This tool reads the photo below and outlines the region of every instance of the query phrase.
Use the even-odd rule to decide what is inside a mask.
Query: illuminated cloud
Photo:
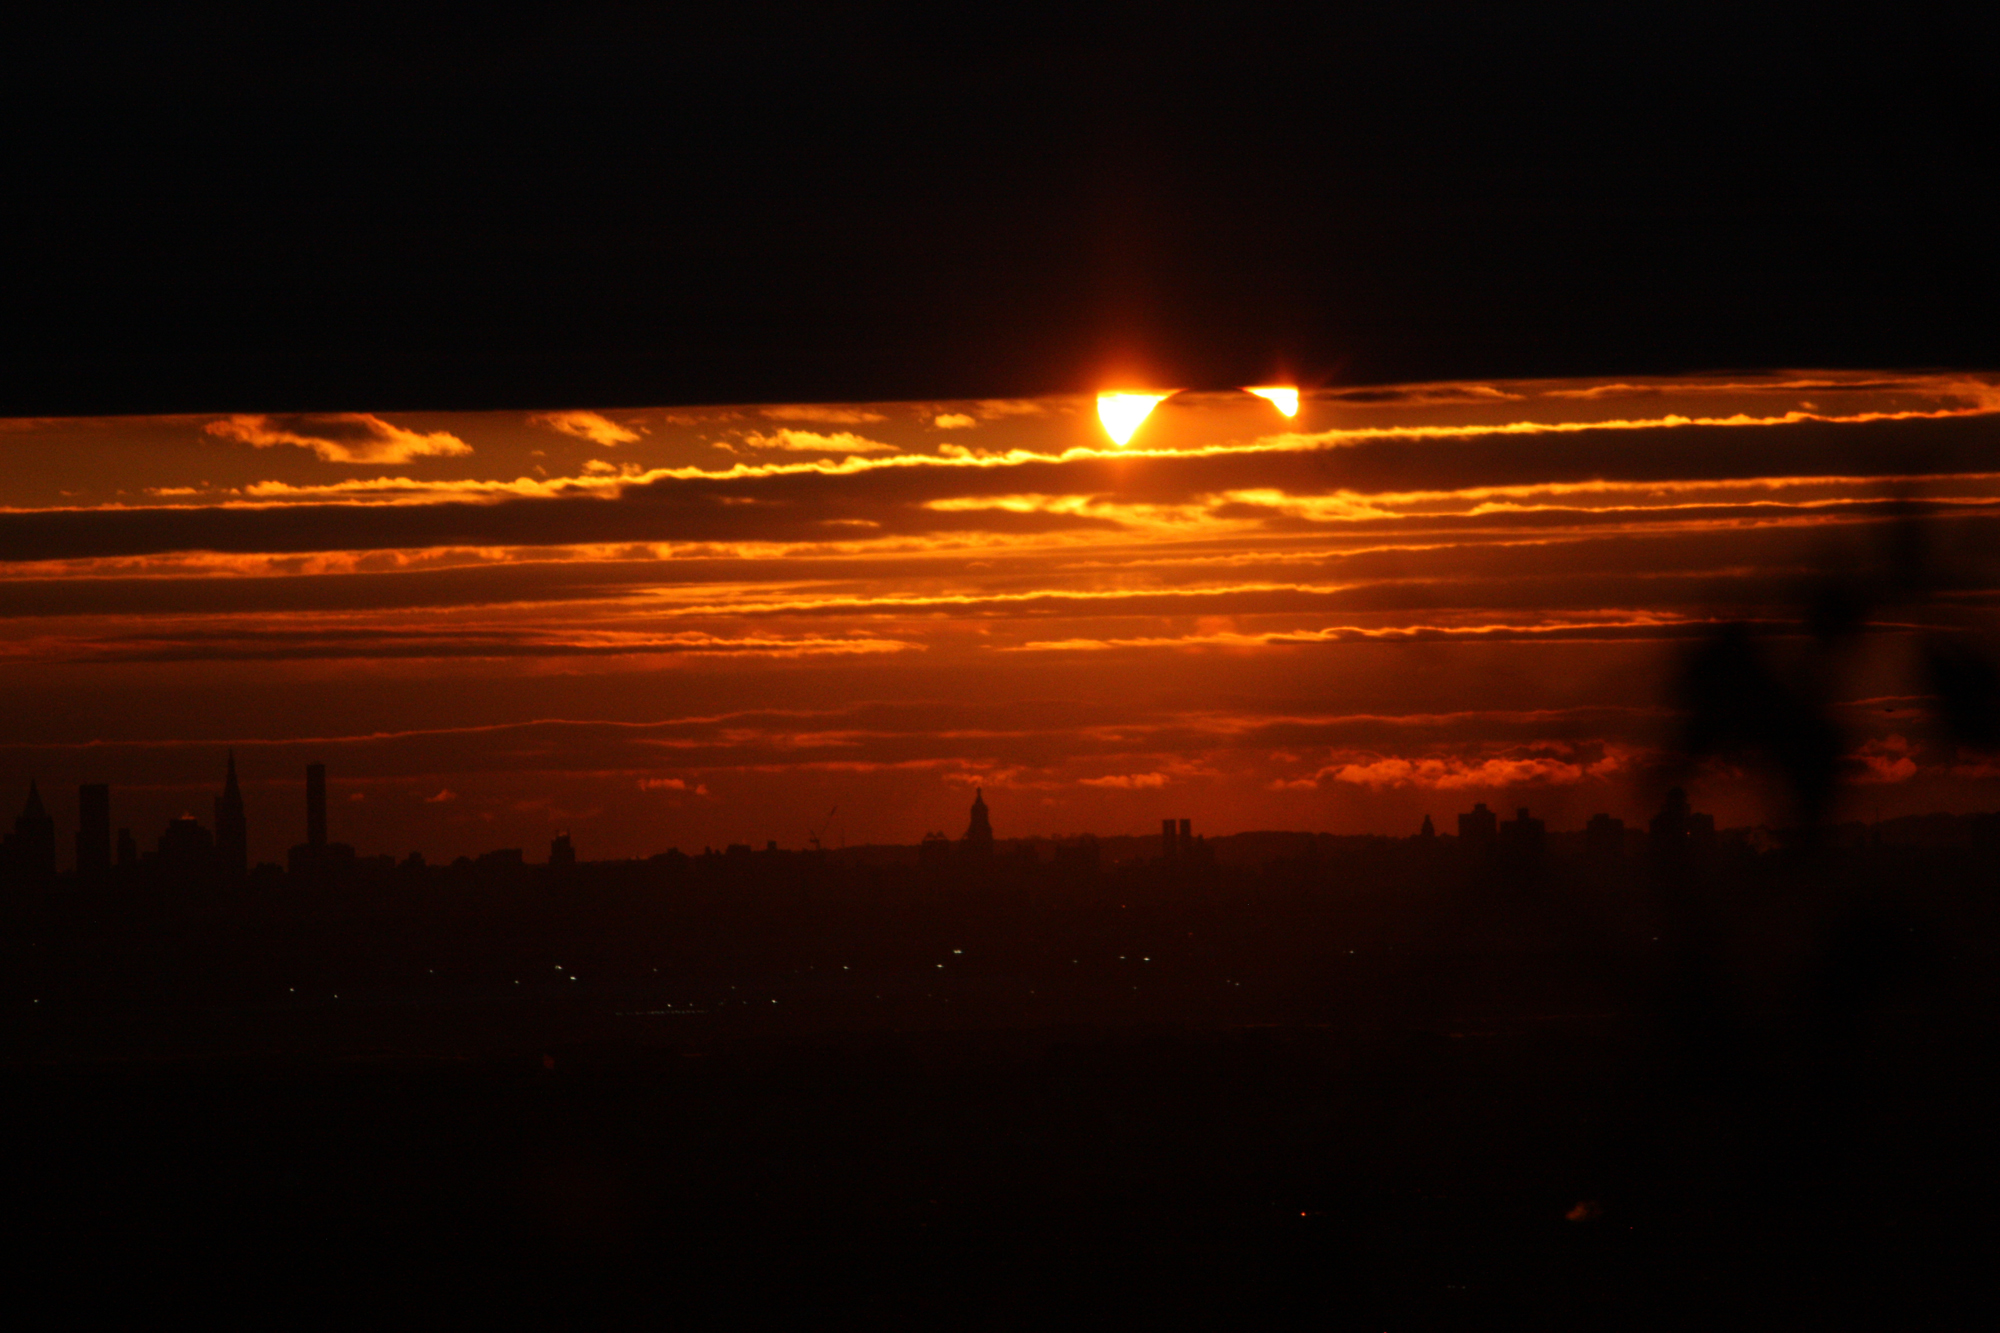
[[[988,420],[1045,415],[1049,409],[1044,403],[1030,399],[988,399],[979,401],[975,406],[979,418]]]
[[[337,414],[237,415],[206,424],[207,434],[241,441],[262,448],[284,445],[310,449],[324,461],[349,464],[396,464],[427,456],[461,456],[473,453],[470,445],[446,431],[422,433],[401,428],[368,413],[341,413]]]
[[[635,443],[641,439],[641,432],[614,422],[596,412],[573,410],[533,415],[528,418],[530,424],[546,427],[567,435],[604,447]]]
[[[1325,781],[1372,788],[1418,787],[1437,790],[1498,789],[1529,785],[1561,786],[1603,779],[1619,773],[1631,765],[1633,754],[1629,751],[1608,746],[1595,761],[1574,754],[1566,758],[1548,754],[1472,759],[1461,757],[1371,757],[1362,761],[1330,765],[1311,777],[1280,784],[1291,787],[1311,787]]]
[[[1907,781],[1917,775],[1918,767],[1911,754],[1911,745],[1901,734],[1864,742],[1853,757],[1861,765],[1855,780],[1865,784],[1892,784]]]
[[[935,428],[949,430],[970,428],[977,424],[975,417],[961,413],[943,413],[935,416],[932,423]]]
[[[1164,787],[1169,780],[1165,773],[1155,771],[1145,773],[1107,776],[1079,779],[1082,785],[1095,787],[1132,790]]]
[[[883,414],[866,408],[840,405],[815,405],[798,404],[769,406],[757,409],[761,415],[774,420],[787,421],[804,421],[822,424],[855,425],[880,422],[886,419]]]
[[[895,452],[894,446],[847,432],[824,434],[794,428],[782,428],[768,434],[746,433],[741,442],[750,449],[770,449],[795,452],[858,454]]]
[[[1246,392],[1271,402],[1283,416],[1290,418],[1297,414],[1300,396],[1298,389],[1290,387],[1266,386],[1245,388]]]

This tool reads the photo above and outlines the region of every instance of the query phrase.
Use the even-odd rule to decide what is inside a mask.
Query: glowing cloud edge
[[[1270,402],[1287,418],[1296,416],[1299,404],[1299,391],[1296,387],[1282,386],[1245,387],[1244,392],[1263,398]]]

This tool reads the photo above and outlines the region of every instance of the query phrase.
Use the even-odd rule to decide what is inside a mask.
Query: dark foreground
[[[1288,1314],[1339,1327],[1416,1327],[1516,1314],[1543,1324],[1877,1320],[1882,1327],[1964,1326],[1989,1299],[1994,1134],[1981,1074],[1914,1032],[1889,1035],[1865,1088],[1662,1087],[1627,1062],[1604,1023],[1575,1018],[1485,1032],[1406,1031],[1353,1040],[1324,1029],[985,1032],[553,1050],[546,1059],[213,1059],[15,1067],[3,1079],[13,1125],[6,1246],[28,1288],[51,1282],[82,1312],[244,1305],[274,1315],[339,1308],[503,1312],[567,1322],[624,1308],[725,1322],[793,1313],[1016,1327],[1082,1311],[1128,1323]]]
[[[490,897],[481,909],[310,905],[257,919],[240,907],[161,915],[82,904],[21,909],[9,929],[0,1086],[8,1129],[4,1227],[17,1307],[53,1290],[73,1312],[126,1315],[233,1307],[272,1322],[322,1313],[577,1324],[611,1316],[677,1323],[1202,1324],[1301,1319],[1323,1327],[1985,1327],[1992,1317],[1993,1197],[2000,1159],[1993,855],[1980,849],[1943,854],[1879,851],[1794,867],[1772,857],[1680,877],[1594,878],[1554,866],[1529,881],[1437,867],[1413,878],[1325,864],[1203,878],[1123,871],[1037,905],[1009,888],[822,885],[777,914],[753,887]]]

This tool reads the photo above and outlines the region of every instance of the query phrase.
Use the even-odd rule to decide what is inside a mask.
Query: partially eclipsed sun
[[[1172,395],[1122,392],[1108,392],[1098,394],[1097,405],[1100,419],[1112,441],[1119,446],[1126,444],[1157,404]]]
[[[1245,388],[1245,392],[1268,400],[1287,418],[1295,416],[1298,409],[1299,391],[1293,387],[1266,386]]]

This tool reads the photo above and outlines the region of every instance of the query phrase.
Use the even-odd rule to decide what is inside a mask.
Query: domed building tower
[[[987,807],[983,800],[983,789],[976,789],[974,802],[971,808],[969,825],[961,843],[964,852],[972,857],[990,858],[993,852],[994,840]]]

